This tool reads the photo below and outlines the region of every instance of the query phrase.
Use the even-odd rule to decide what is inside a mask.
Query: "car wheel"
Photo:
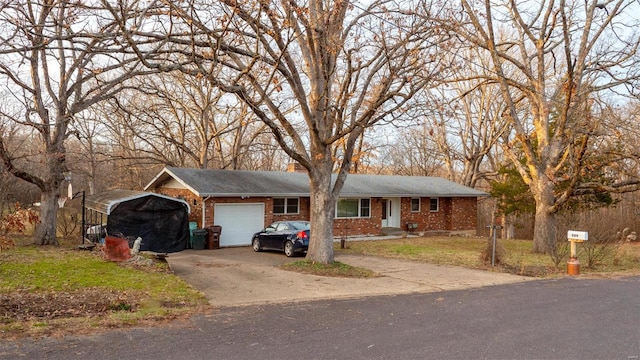
[[[287,257],[291,257],[295,255],[293,244],[291,241],[286,241],[286,242],[284,246],[284,252]]]
[[[254,238],[252,242],[253,251],[258,252],[262,250],[261,248],[260,241],[258,238]]]

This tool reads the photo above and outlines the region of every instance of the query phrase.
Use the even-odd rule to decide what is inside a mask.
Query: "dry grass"
[[[171,273],[166,263],[143,258],[135,262],[117,263],[106,261],[99,251],[89,252],[66,247],[40,246],[17,246],[0,254],[0,287],[0,338],[15,338],[29,336],[46,336],[93,332],[112,327],[121,327],[165,322],[169,319],[184,318],[207,307],[207,302],[202,294]]]
[[[501,264],[493,269],[482,261],[481,254],[487,244],[487,238],[475,237],[461,237],[435,236],[430,237],[405,238],[385,240],[357,241],[347,241],[347,249],[340,249],[338,244],[334,251],[353,254],[362,254],[426,262],[435,264],[459,266],[477,269],[496,270],[530,276],[548,276],[564,274],[566,270],[566,261],[561,263],[557,269],[550,256],[545,254],[532,253],[532,242],[527,240],[513,240],[497,239],[505,250]],[[581,273],[595,275],[640,274],[640,243],[628,243],[618,247],[613,253],[591,269],[581,266]],[[580,260],[581,253],[579,248],[578,256]]]

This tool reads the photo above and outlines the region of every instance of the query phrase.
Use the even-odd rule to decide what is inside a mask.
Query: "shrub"
[[[570,242],[563,239],[561,240],[557,240],[555,244],[555,248],[551,249],[550,253],[551,259],[557,270],[561,268],[560,264],[568,260],[570,256]]]
[[[580,246],[587,258],[587,267],[592,269],[603,262],[606,259],[610,257],[614,257],[614,262],[616,253],[618,253],[620,245],[624,243],[628,234],[628,229],[626,229],[621,233],[614,234],[609,230],[602,230],[596,229],[590,236],[588,241],[580,243]]]
[[[57,230],[59,234],[66,238],[67,238],[74,234],[78,231],[79,223],[79,218],[77,213],[72,209],[61,209],[58,213],[56,225]]]
[[[4,216],[0,220],[0,251],[9,249],[15,246],[15,242],[7,236],[11,233],[24,233],[26,229],[26,225],[29,224],[33,225],[40,221],[37,214],[33,209],[22,209],[19,203],[16,203],[16,209],[15,211]]]
[[[493,249],[493,238],[489,237],[485,247],[481,253],[480,258],[485,265],[492,263]],[[495,249],[495,264],[501,264],[506,255],[506,250],[504,246],[500,242],[496,240]]]

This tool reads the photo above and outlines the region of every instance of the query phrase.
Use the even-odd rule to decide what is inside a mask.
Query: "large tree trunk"
[[[555,249],[557,238],[557,223],[556,212],[554,206],[555,199],[554,190],[554,184],[543,176],[542,178],[537,180],[538,188],[538,192],[534,192],[534,196],[536,203],[536,209],[534,225],[534,232],[533,251],[537,253],[549,253]]]
[[[502,230],[501,237],[504,239],[514,239],[515,237],[515,233],[514,216],[510,215],[502,215],[501,218]]]
[[[48,176],[43,179],[39,186],[41,191],[40,222],[36,227],[34,235],[34,243],[40,245],[58,245],[57,234],[57,217],[59,206],[58,201],[60,194],[60,187],[64,179],[63,173],[66,168],[65,164],[66,158],[66,150],[64,146],[64,138],[61,134],[66,134],[66,127],[62,124],[57,127],[56,136],[50,146],[46,148]]]
[[[557,224],[556,213],[548,212],[549,206],[539,205],[536,208],[536,212],[534,226],[534,233],[533,252],[540,253],[550,253],[555,247],[557,239]]]
[[[58,245],[58,241],[56,235],[56,224],[58,209],[58,199],[59,195],[56,187],[54,190],[43,191],[41,196],[40,215],[40,222],[36,227],[34,235],[34,243],[38,245]]]
[[[333,239],[333,227],[336,199],[332,198],[331,170],[331,166],[322,165],[314,168],[310,174],[310,218],[311,224],[309,248],[305,259],[324,264],[328,264],[334,262]]]

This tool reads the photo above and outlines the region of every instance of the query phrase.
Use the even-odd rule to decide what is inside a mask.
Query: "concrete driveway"
[[[379,277],[362,279],[325,277],[298,273],[277,269],[278,265],[303,259],[302,257],[288,258],[283,253],[271,252],[255,252],[249,247],[241,247],[212,250],[186,250],[166,257],[174,272],[195,288],[203,292],[213,306],[236,306],[327,299],[356,298],[369,296],[434,292],[513,283],[534,280],[530,278],[502,273],[428,264],[423,263],[359,255],[336,255],[336,260],[351,265],[367,268],[379,274]]]

